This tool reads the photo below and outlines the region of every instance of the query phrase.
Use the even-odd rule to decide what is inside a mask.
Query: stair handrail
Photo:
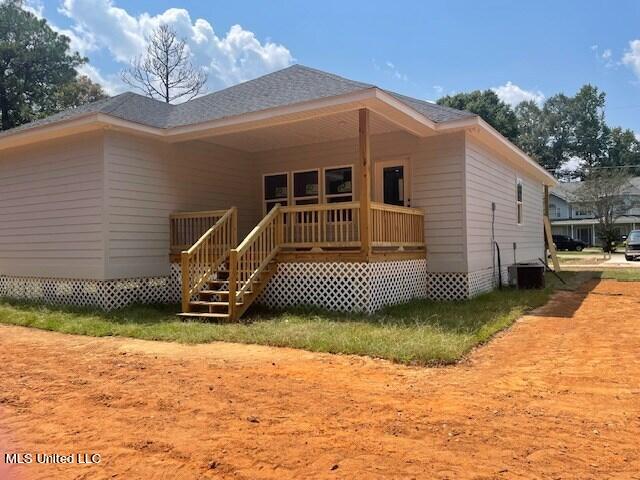
[[[283,240],[283,218],[280,204],[276,204],[272,209],[256,226],[237,247],[230,250],[229,257],[229,319],[236,319],[236,304],[238,299],[242,299],[256,279],[260,277],[267,266],[277,255]]]
[[[216,270],[225,260],[229,255],[230,250],[237,244],[237,207],[232,207],[210,228],[187,250],[181,252],[182,288],[182,311],[187,314],[190,310],[190,301],[193,295],[198,293]]]

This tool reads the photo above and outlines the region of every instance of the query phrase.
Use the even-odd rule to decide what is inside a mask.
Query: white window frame
[[[322,200],[323,196],[322,194],[323,190],[323,182],[322,173],[320,168],[311,168],[307,169],[295,170],[290,172],[291,182],[290,196],[292,197],[291,205],[297,205],[297,200],[309,200],[316,199],[318,204],[320,204]],[[318,192],[316,195],[296,197],[295,194],[295,173],[307,173],[309,172],[316,172],[318,181]]]
[[[590,212],[587,210],[583,210],[579,207],[574,207],[573,210],[574,210],[573,213],[574,217],[586,217],[590,215]]]
[[[516,221],[517,225],[522,225],[524,222],[524,210],[523,206],[524,200],[524,187],[523,182],[521,178],[516,178]],[[519,188],[521,193],[520,197],[518,196],[518,192]]]
[[[263,216],[267,214],[267,203],[276,203],[286,201],[288,206],[290,204],[291,190],[291,176],[289,171],[282,172],[266,173],[262,175],[262,196]],[[265,197],[266,192],[265,185],[265,181],[266,177],[273,176],[280,176],[282,175],[286,175],[287,181],[287,197],[281,197],[267,200]]]
[[[343,165],[328,166],[322,168],[322,179],[321,177],[322,185],[322,203],[327,204],[330,198],[336,198],[345,197],[349,195],[352,197],[350,201],[354,201],[356,197],[355,173],[354,164],[345,164]],[[326,170],[343,169],[347,168],[351,168],[352,184],[351,193],[349,194],[340,193],[336,194],[327,194],[326,187]]]

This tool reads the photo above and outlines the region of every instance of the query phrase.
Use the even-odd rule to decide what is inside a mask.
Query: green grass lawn
[[[606,279],[614,279],[620,281],[627,281],[636,282],[640,281],[640,268],[630,268],[603,268],[603,270],[597,273],[599,278]]]
[[[388,359],[400,363],[425,365],[448,364],[459,360],[474,347],[486,341],[499,331],[509,326],[522,314],[545,303],[556,288],[572,288],[594,275],[590,272],[563,272],[568,285],[563,285],[551,275],[547,275],[547,287],[543,290],[497,290],[468,301],[442,302],[419,300],[387,308],[371,316],[339,313],[305,309],[275,312],[254,309],[238,324],[220,324],[179,320],[175,315],[178,306],[135,306],[111,312],[63,307],[52,307],[5,300],[0,302],[0,322],[72,334],[96,336],[117,336],[181,342],[190,344],[223,341],[301,348],[312,351],[364,355]]]

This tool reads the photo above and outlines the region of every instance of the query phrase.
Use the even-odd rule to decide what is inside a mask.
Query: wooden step
[[[178,316],[184,318],[195,318],[208,319],[229,320],[229,314],[216,313],[198,312],[189,312],[187,313],[179,313]]]
[[[189,302],[189,310],[193,312],[199,313],[203,312],[204,313],[228,313],[228,304],[220,302],[216,303],[211,302],[207,301],[198,300]]]
[[[213,292],[217,293],[215,294],[225,295],[229,296],[229,291],[227,290],[217,290]],[[252,291],[253,290],[248,290],[242,293],[246,294],[250,294]],[[237,291],[236,293],[238,293]],[[237,302],[236,304],[238,304]]]
[[[211,286],[228,284],[230,282],[227,280],[221,280],[215,279],[217,280],[210,280],[206,281],[207,284]],[[250,283],[259,283],[262,281],[259,279],[255,279]]]
[[[197,294],[199,295],[203,295],[207,296],[210,295],[214,295],[220,293],[220,291],[218,290],[202,290]]]
[[[195,303],[197,302],[199,306],[206,305],[217,307],[224,307],[222,306],[228,307],[229,303],[226,301],[217,301],[201,300],[197,300],[199,301],[190,302],[190,304]],[[236,305],[241,305],[244,303],[241,301],[237,302],[236,301]]]

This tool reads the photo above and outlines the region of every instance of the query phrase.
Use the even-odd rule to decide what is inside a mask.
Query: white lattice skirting
[[[429,272],[427,283],[428,297],[435,300],[443,300],[447,301],[468,299],[493,290],[497,285],[498,281],[497,270],[494,275],[493,268],[467,273],[461,273],[447,272],[443,273]],[[502,267],[502,281],[503,285],[508,285],[508,266]]]
[[[466,273],[427,273],[426,260],[407,260],[401,261],[366,263],[280,263],[277,271],[257,301],[272,308],[308,305],[341,311],[357,311],[370,313],[388,305],[402,303],[414,298],[429,298],[437,300],[463,300],[491,290],[496,287],[492,269]],[[95,280],[18,277],[0,276],[0,297],[30,300],[51,304],[61,304],[98,307],[105,310],[121,308],[134,303],[179,303],[181,293],[180,265],[172,263],[170,276],[100,281]],[[508,283],[507,269],[505,265],[502,277],[504,285]]]
[[[97,307],[106,310],[121,308],[134,303],[175,303],[180,301],[180,266],[172,263],[170,275],[165,277],[153,277],[102,281],[81,279],[62,279],[0,276],[0,297],[29,300],[50,304],[84,306]]]
[[[469,293],[468,298],[472,298],[479,295],[490,291],[497,287],[499,281],[497,268],[494,275],[494,270],[492,268],[484,270],[468,273],[469,283]],[[501,274],[502,284],[505,286],[509,284],[508,277],[508,265],[501,268]]]
[[[405,302],[413,298],[426,296],[426,260],[408,260],[401,261],[366,263],[345,263],[341,262],[321,263],[279,263],[277,271],[257,301],[271,308],[282,308],[305,305],[341,311],[353,311],[370,313],[384,306]]]

